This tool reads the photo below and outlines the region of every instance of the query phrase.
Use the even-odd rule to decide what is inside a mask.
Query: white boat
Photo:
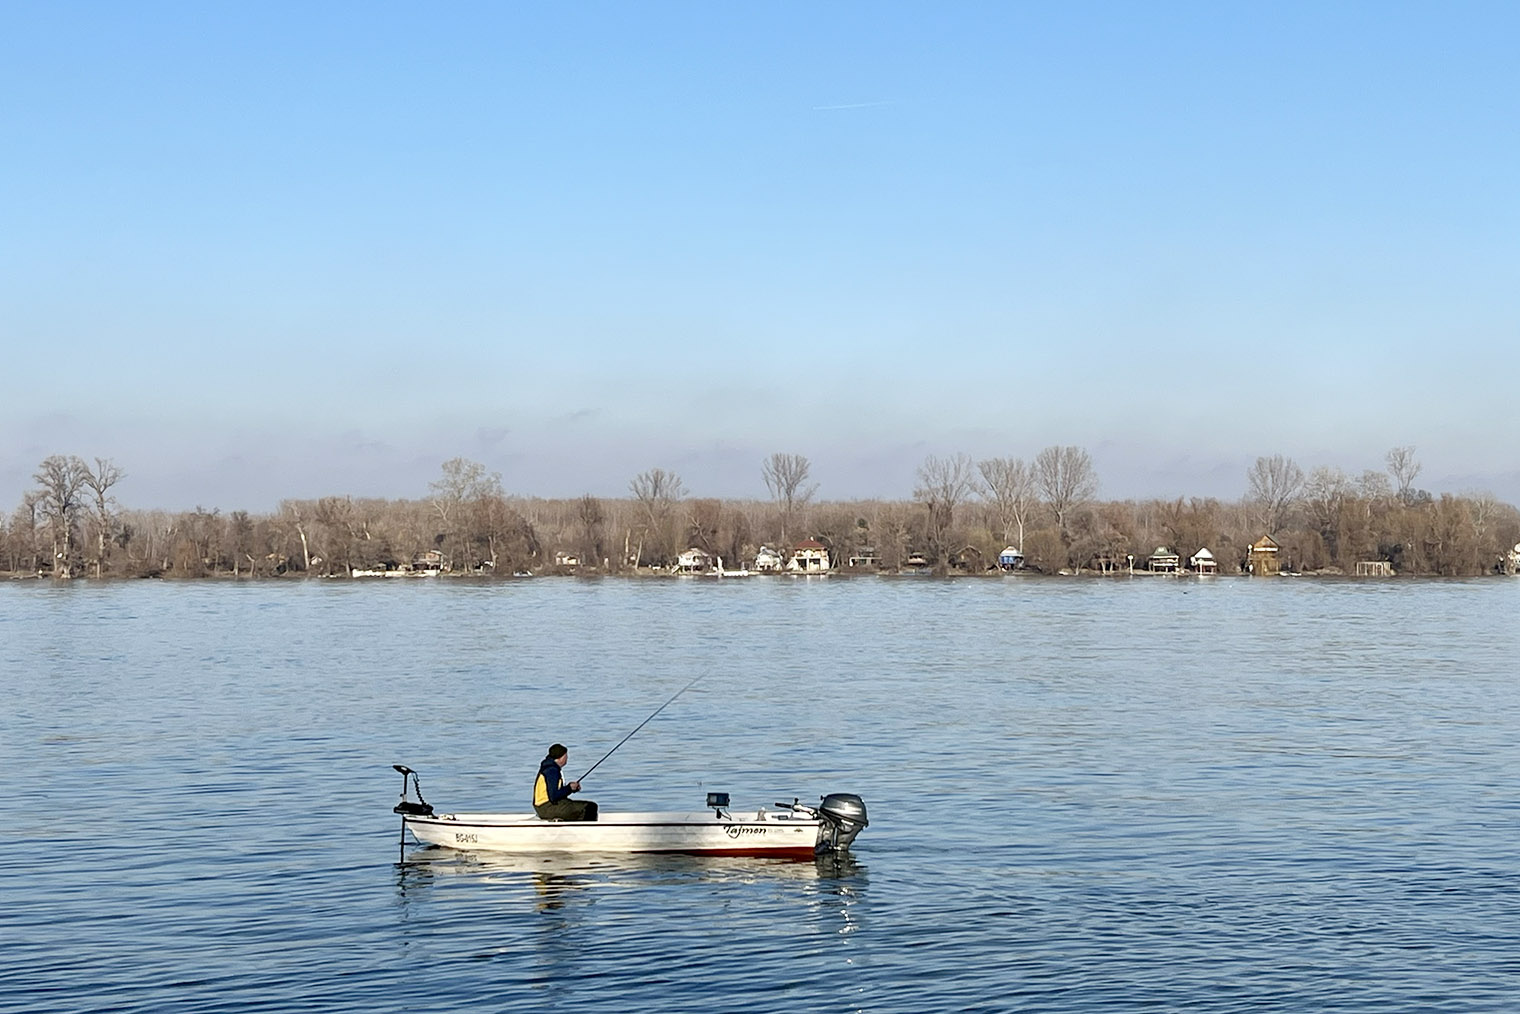
[[[456,849],[516,853],[562,852],[579,853],[669,853],[810,858],[820,852],[847,850],[868,822],[863,801],[854,794],[825,795],[816,807],[795,801],[775,804],[775,809],[732,810],[727,793],[708,793],[708,811],[603,813],[594,821],[546,821],[531,813],[435,813],[431,804],[407,797],[407,778],[415,773],[401,764],[393,766],[404,775],[402,799],[392,810],[402,816],[403,838],[408,829],[417,842]]]

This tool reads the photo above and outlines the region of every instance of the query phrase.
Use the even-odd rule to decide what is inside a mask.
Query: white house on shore
[[[830,569],[828,549],[821,543],[811,539],[798,542],[787,565],[788,572],[813,573],[824,573]]]
[[[1150,556],[1148,560],[1148,569],[1153,572],[1162,573],[1176,573],[1179,569],[1180,555],[1167,547],[1159,546]]]
[[[999,568],[1006,571],[1022,569],[1025,559],[1021,551],[1014,547],[1010,546],[1004,548],[999,554],[997,560]]]
[[[715,558],[701,549],[693,547],[681,552],[678,557],[676,567],[677,572],[689,574],[704,574],[713,572],[715,568]]]
[[[780,553],[763,544],[755,556],[753,569],[758,572],[778,572],[784,569],[786,561]]]

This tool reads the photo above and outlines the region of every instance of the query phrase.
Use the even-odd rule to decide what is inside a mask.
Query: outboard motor
[[[859,795],[844,793],[834,793],[823,797],[817,812],[828,828],[828,838],[826,842],[820,834],[819,850],[845,851],[849,849],[858,832],[868,825],[866,806]]]

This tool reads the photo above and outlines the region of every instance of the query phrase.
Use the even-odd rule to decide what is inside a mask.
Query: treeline
[[[1057,446],[1030,458],[930,457],[921,463],[912,500],[819,501],[806,456],[774,453],[759,468],[768,496],[748,501],[693,497],[677,474],[654,467],[633,477],[625,498],[546,499],[509,494],[485,465],[459,458],[446,462],[422,500],[339,497],[284,501],[273,515],[199,508],[180,513],[125,509],[115,495],[127,472],[110,460],[53,455],[40,464],[31,489],[8,519],[0,519],[0,565],[12,576],[65,578],[337,576],[412,568],[441,569],[455,574],[640,573],[669,570],[684,549],[699,548],[732,570],[748,565],[761,547],[784,548],[810,538],[827,548],[833,567],[894,572],[909,566],[977,573],[990,570],[1005,547],[1020,549],[1028,570],[1077,573],[1141,568],[1159,546],[1188,557],[1209,548],[1224,574],[1243,570],[1251,543],[1268,533],[1279,543],[1285,570],[1350,573],[1363,561],[1386,561],[1399,574],[1457,576],[1513,571],[1520,521],[1516,508],[1485,493],[1433,494],[1415,486],[1421,468],[1410,447],[1390,450],[1384,468],[1350,476],[1332,467],[1305,471],[1283,456],[1262,457],[1247,471],[1244,495],[1234,502],[1210,498],[1103,501],[1090,456],[1082,448]]]

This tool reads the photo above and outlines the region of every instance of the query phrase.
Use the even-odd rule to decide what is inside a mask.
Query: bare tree
[[[1071,515],[1086,505],[1097,495],[1098,479],[1089,454],[1085,449],[1073,446],[1050,446],[1041,451],[1033,462],[1036,483],[1055,517],[1063,539],[1069,539]]]
[[[806,506],[816,491],[817,485],[807,483],[810,472],[810,462],[805,456],[778,452],[771,455],[762,463],[762,476],[773,500],[777,503],[781,516],[781,541],[784,546],[787,541],[787,531],[790,527],[795,513]]]
[[[533,521],[516,507],[525,505],[532,512],[531,504],[511,505],[498,488],[493,491],[480,491],[479,495],[467,502],[466,519],[466,535],[470,542],[484,548],[480,559],[489,562],[492,573],[508,572],[506,565],[510,565],[511,571],[527,567],[540,551],[537,529]],[[474,563],[467,559],[466,566],[473,570]]]
[[[96,577],[100,579],[110,532],[113,526],[115,509],[119,506],[109,490],[126,476],[124,471],[108,459],[96,457],[94,471],[86,467],[83,481],[93,495],[92,507],[97,528]]]
[[[476,522],[493,517],[491,510],[481,511],[481,506],[486,500],[504,497],[500,474],[488,471],[483,464],[457,456],[443,463],[441,478],[429,484],[430,500],[444,528],[444,536],[453,536],[456,557],[454,566],[465,571],[473,569],[474,563],[470,545],[477,536],[489,546],[490,537]],[[487,555],[495,552],[488,548]]]
[[[232,558],[234,578],[240,575],[242,561],[246,559],[251,576],[257,574],[257,561],[251,553],[255,545],[253,523],[246,511],[238,510],[231,513],[226,534],[227,543],[226,552]]]
[[[500,474],[489,472],[484,465],[461,457],[457,457],[443,463],[441,478],[429,484],[430,500],[446,526],[456,520],[458,509],[465,504],[502,491]]]
[[[961,453],[948,458],[929,455],[918,469],[918,484],[913,497],[927,508],[929,547],[936,563],[948,563],[945,541],[953,522],[955,508],[969,496],[975,487],[975,472],[972,460],[968,455]]]
[[[41,496],[36,505],[42,517],[48,522],[53,548],[53,576],[66,579],[73,577],[74,557],[73,538],[76,525],[84,504],[81,494],[85,486],[89,468],[77,456],[53,455],[44,460],[33,478],[39,483]]]
[[[1492,492],[1485,491],[1470,491],[1466,495],[1469,504],[1470,522],[1473,534],[1473,548],[1476,570],[1480,573],[1484,570],[1491,554],[1496,554],[1498,547],[1490,544],[1488,537],[1496,519],[1500,515],[1503,505]]]
[[[1304,483],[1304,474],[1301,468],[1289,458],[1279,454],[1271,457],[1259,457],[1247,473],[1248,485],[1248,498],[1255,507],[1258,519],[1267,527],[1269,533],[1281,531]]]
[[[694,546],[715,557],[720,555],[722,551],[719,545],[719,535],[723,520],[723,509],[721,501],[715,498],[705,498],[691,501],[687,511],[687,531],[690,545]]]
[[[302,574],[309,573],[312,563],[312,556],[309,532],[311,521],[311,511],[309,505],[297,500],[285,500],[280,503],[280,518],[283,526],[296,533],[300,541],[302,552]]]
[[[1406,505],[1412,503],[1415,494],[1413,484],[1423,467],[1414,457],[1415,446],[1399,446],[1391,449],[1386,456],[1388,471],[1395,481],[1397,496]]]
[[[582,564],[593,563],[599,566],[605,557],[603,527],[606,520],[606,514],[600,499],[589,493],[580,498],[576,503],[576,517],[580,545],[578,551]]]
[[[43,495],[40,490],[32,490],[24,493],[20,504],[14,514],[11,529],[13,542],[20,538],[20,533],[25,532],[25,549],[29,561],[28,570],[33,574],[40,573],[39,558],[40,554],[37,536],[37,526],[39,514],[39,505]],[[17,545],[17,556],[22,548]]]
[[[667,562],[668,548],[665,544],[670,517],[676,504],[686,496],[686,490],[678,475],[659,468],[653,468],[639,474],[630,481],[630,490],[638,505],[642,530],[639,549],[635,555],[634,562],[637,567],[645,540],[652,540],[661,563]]]
[[[1025,526],[1029,513],[1036,504],[1036,484],[1033,469],[1020,458],[993,458],[979,461],[978,468],[982,480],[984,496],[992,506],[1000,524],[1003,540],[1007,544],[1014,538],[1013,533],[1017,531],[1017,540],[1010,543],[1022,552]]]
[[[1356,494],[1372,506],[1385,505],[1392,495],[1388,475],[1383,472],[1370,469],[1365,469],[1356,484]]]
[[[1331,557],[1338,559],[1342,553],[1341,541],[1342,509],[1352,490],[1351,483],[1340,469],[1321,465],[1310,473],[1303,490],[1303,502],[1310,520],[1320,534]]]

